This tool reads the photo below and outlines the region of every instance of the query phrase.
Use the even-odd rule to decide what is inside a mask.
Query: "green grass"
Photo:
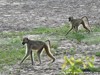
[[[21,39],[23,35],[32,34],[30,35],[37,34],[44,34],[57,36],[60,35],[58,36],[63,36],[67,38],[65,39],[70,39],[71,40],[75,39],[80,42],[81,41],[86,42],[90,44],[93,43],[91,44],[95,43],[93,44],[98,44],[100,41],[100,37],[99,39],[100,35],[97,36],[93,35],[98,33],[96,32],[100,32],[99,29],[100,31],[100,27],[94,26],[93,29],[94,27],[93,31],[92,29],[93,33],[92,32],[89,34],[84,30],[85,31],[81,30],[77,32],[79,33],[74,33],[76,32],[72,31],[66,36],[66,34],[70,27],[68,25],[64,25],[64,26],[52,28],[42,27],[33,29],[29,31],[25,31],[15,32],[2,32],[0,33],[0,37],[4,38],[7,37],[12,38],[16,38],[16,36],[19,36]]]
[[[100,32],[100,26],[99,25],[95,25],[92,27],[92,31],[95,32]]]
[[[11,38],[7,37],[3,38],[2,39],[3,35],[0,39],[1,40],[3,41],[0,43],[0,70],[4,69],[3,68],[3,65],[6,65],[4,66],[8,65],[12,65],[18,62],[18,60],[22,60],[21,59],[24,55],[25,52],[23,51],[25,51],[23,45],[22,47],[20,37],[15,36],[17,37],[15,38]]]
[[[74,32],[72,33],[71,33],[66,37],[71,40],[75,39],[79,42],[80,42],[87,37],[83,35],[85,34],[83,34],[79,32],[78,33]]]
[[[0,50],[0,64],[9,64],[9,65],[13,64],[17,62],[17,60],[21,60],[21,59],[25,52],[24,53],[24,49],[19,49],[21,50],[6,50],[4,51]]]
[[[83,41],[88,43],[89,44],[96,44],[100,43],[100,36],[91,36],[93,37],[88,37],[83,40]]]
[[[11,32],[13,31],[6,32],[8,31],[5,32],[1,32],[0,34],[0,37],[12,37],[21,36],[29,34],[48,34],[61,35],[66,35],[64,34],[68,31],[65,30],[68,30],[69,26],[67,25],[63,25],[65,26],[52,28],[44,27],[36,28],[29,31],[19,31],[19,32],[17,31],[13,32],[15,31]]]

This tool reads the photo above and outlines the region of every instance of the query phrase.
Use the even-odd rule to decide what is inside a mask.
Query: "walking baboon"
[[[85,29],[89,32],[90,32],[90,31],[89,27],[88,29],[84,20],[85,18],[87,21],[88,26],[89,26],[89,22],[87,17],[85,16],[80,19],[74,19],[73,17],[69,17],[69,21],[71,22],[72,26],[70,30],[68,31],[66,35],[73,29],[75,29],[76,33],[78,30],[78,28],[81,23]]]
[[[41,64],[41,60],[40,55],[43,49],[45,49],[46,52],[49,57],[53,59],[52,63],[53,61],[54,63],[55,59],[54,56],[52,54],[49,49],[50,49],[45,42],[39,41],[31,40],[27,38],[23,38],[23,42],[22,43],[23,45],[26,44],[27,50],[25,57],[24,57],[20,63],[21,64],[30,54],[31,58],[31,61],[33,66],[34,62],[32,55],[32,50],[37,50],[37,53],[40,64]],[[49,41],[49,45],[50,45],[50,41],[48,40],[46,41]]]

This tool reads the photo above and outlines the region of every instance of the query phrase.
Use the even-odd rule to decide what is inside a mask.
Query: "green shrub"
[[[69,58],[66,56],[64,56],[64,62],[62,66],[62,72],[64,75],[68,75],[66,74],[71,75],[79,75],[79,73],[83,73],[82,68],[84,69],[89,68],[95,67],[94,66],[93,61],[94,63],[94,57],[90,58],[91,57],[87,57],[83,59],[82,58],[76,59],[73,57]]]

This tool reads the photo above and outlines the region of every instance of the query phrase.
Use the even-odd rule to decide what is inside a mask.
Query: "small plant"
[[[95,55],[100,57],[100,52],[96,52],[96,54]]]
[[[82,58],[76,59],[74,59],[74,57],[69,58],[66,56],[64,56],[64,64],[62,66],[62,71],[64,72],[61,72],[65,75],[68,75],[66,74],[71,75],[79,75],[79,73],[83,73],[82,68],[84,69],[89,68],[95,67],[94,66],[93,61],[94,63],[94,57],[90,58],[91,57],[87,57],[83,59]]]

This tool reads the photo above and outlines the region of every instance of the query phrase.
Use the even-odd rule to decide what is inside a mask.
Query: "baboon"
[[[66,35],[73,29],[75,29],[76,33],[78,30],[78,28],[81,23],[85,29],[90,33],[90,29],[86,27],[86,22],[85,24],[86,21],[84,19],[88,20],[87,21],[88,26],[89,26],[89,22],[87,17],[85,16],[80,19],[75,19],[72,17],[70,17],[68,18],[72,25],[71,29],[68,31]]]
[[[40,55],[43,49],[45,49],[46,53],[49,57],[53,59],[52,64],[55,60],[55,59],[53,55],[52,54],[49,49],[50,49],[45,42],[39,41],[31,40],[26,37],[24,38],[23,39],[22,43],[23,45],[26,44],[27,50],[26,54],[20,63],[20,64],[24,62],[23,61],[30,55],[31,57],[31,61],[33,66],[34,62],[32,55],[32,50],[37,50],[37,55],[40,63],[38,64],[41,64],[41,60]],[[50,41],[48,40],[46,41],[49,41],[49,45],[50,45]]]

